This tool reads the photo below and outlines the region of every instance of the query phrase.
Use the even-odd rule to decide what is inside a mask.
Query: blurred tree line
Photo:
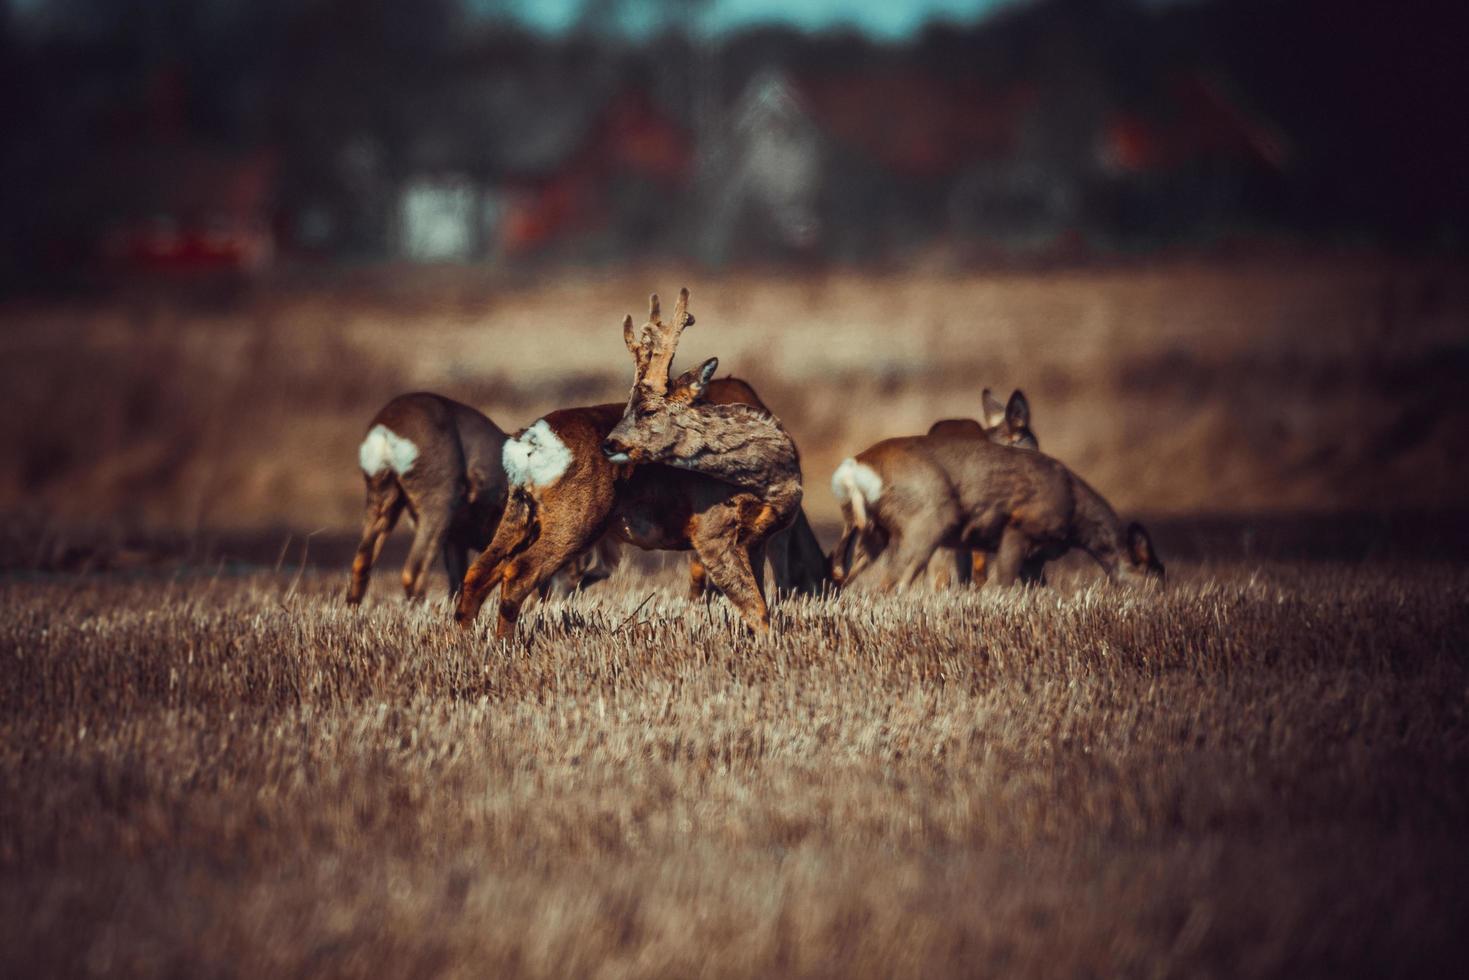
[[[556,37],[528,33],[487,5],[450,0],[0,0],[0,282],[19,287],[116,262],[185,255],[202,262],[247,252],[262,264],[295,254],[322,258],[603,259],[647,254],[814,262],[898,258],[937,244],[971,255],[1149,247],[1266,234],[1457,249],[1469,227],[1469,149],[1458,104],[1469,80],[1455,5],[1297,0],[1217,0],[1163,5],[1117,0],[1037,0],[968,25],[934,24],[905,44],[881,44],[850,30],[811,35],[775,26],[711,37],[698,30],[700,4],[677,5],[651,37],[626,33],[621,0],[589,2],[576,27]]]

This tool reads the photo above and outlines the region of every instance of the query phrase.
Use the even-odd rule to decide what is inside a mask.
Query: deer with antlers
[[[772,534],[793,523],[801,498],[799,464],[794,445],[770,413],[745,403],[709,404],[706,398],[718,362],[713,359],[673,380],[668,376],[679,335],[693,320],[684,289],[669,322],[662,321],[657,295],[651,298],[649,320],[637,337],[630,316],[623,323],[624,339],[638,369],[629,403],[560,410],[549,414],[506,443],[503,459],[512,485],[506,512],[492,542],[468,569],[455,619],[467,628],[494,587],[500,587],[498,637],[512,634],[525,597],[573,556],[606,533],[647,550],[694,550],[708,578],[736,605],[747,625],[761,633],[770,628],[762,574],[765,548]]]
[[[1124,525],[1104,498],[1061,463],[1043,453],[998,445],[981,436],[959,434],[888,439],[841,463],[831,485],[846,518],[843,534],[832,554],[833,578],[845,587],[870,566],[881,565],[881,588],[907,587],[920,575],[937,547],[964,548],[996,552],[994,578],[1000,586],[1014,583],[1027,562],[1045,563],[1077,547],[1089,553],[1109,578],[1139,583],[1163,580],[1164,570],[1146,530],[1139,524]]]

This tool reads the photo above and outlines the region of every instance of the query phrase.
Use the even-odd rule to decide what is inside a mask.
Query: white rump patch
[[[369,476],[376,476],[386,468],[391,468],[396,475],[402,476],[411,470],[419,455],[419,449],[413,442],[399,436],[381,423],[372,427],[359,448],[359,461],[363,472]]]
[[[878,473],[868,465],[848,457],[838,467],[832,477],[832,491],[839,503],[851,505],[855,525],[861,529],[867,522],[867,507],[880,498],[883,488],[882,480]]]
[[[506,442],[502,452],[502,462],[510,484],[517,486],[545,487],[556,483],[566,471],[573,459],[571,451],[543,419],[537,421],[518,436]]]
[[[883,489],[882,480],[878,473],[868,465],[849,457],[839,465],[832,478],[832,490],[839,502],[847,502],[856,494],[860,493],[867,503],[874,502],[880,498]]]

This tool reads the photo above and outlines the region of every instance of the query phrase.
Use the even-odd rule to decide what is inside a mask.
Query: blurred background
[[[717,353],[725,370],[752,380],[802,445],[812,516],[836,518],[826,481],[836,462],[883,437],[923,431],[934,418],[978,415],[981,388],[1026,390],[1042,446],[1074,467],[1123,510],[1248,542],[1256,527],[1330,526],[1361,555],[1393,550],[1408,523],[1429,549],[1459,549],[1469,415],[1458,392],[1469,376],[1469,147],[1462,105],[1469,77],[1455,5],[1314,0],[553,0],[0,0],[0,371],[10,407],[0,422],[12,462],[0,477],[11,564],[117,562],[138,535],[356,533],[361,503],[355,448],[373,412],[397,392],[427,388],[476,405],[512,431],[552,408],[622,399],[631,373],[618,328],[623,312],[644,313],[647,292],[690,286],[699,323],[683,341],[683,361]]]

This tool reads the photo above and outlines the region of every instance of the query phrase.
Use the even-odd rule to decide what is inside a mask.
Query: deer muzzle
[[[609,461],[619,464],[624,464],[634,462],[630,449],[611,437],[603,441],[601,448],[604,455]]]

